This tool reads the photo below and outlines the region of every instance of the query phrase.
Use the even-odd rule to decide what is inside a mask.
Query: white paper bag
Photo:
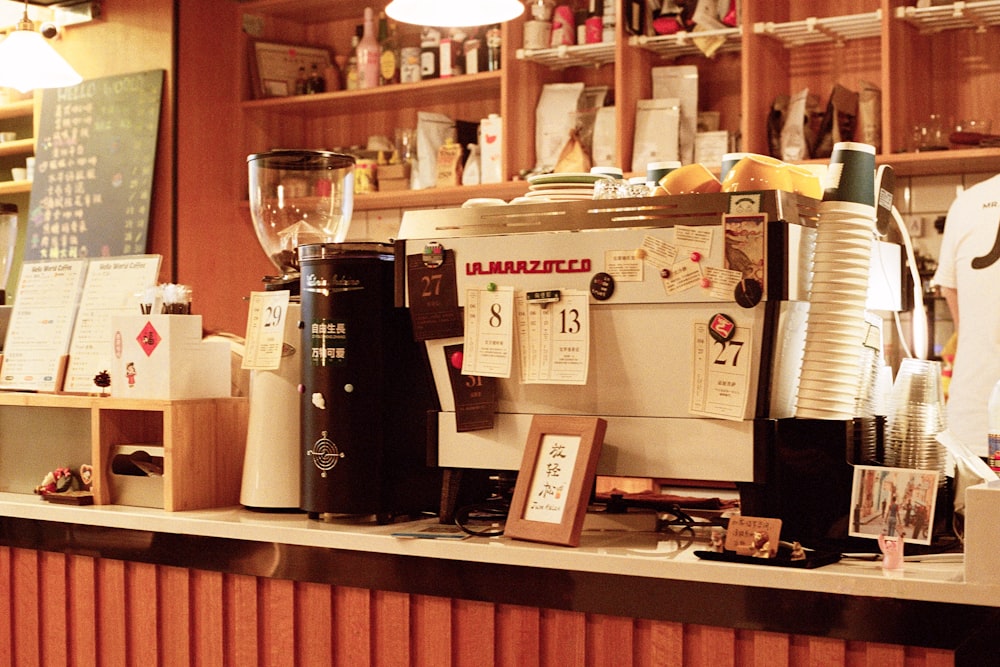
[[[584,89],[584,83],[557,83],[544,85],[536,110],[536,134],[535,141],[536,163],[535,171],[539,173],[547,173],[553,170],[574,127],[573,113],[578,109],[578,101]]]
[[[598,109],[595,117],[592,141],[592,161],[593,165],[617,166],[619,162],[616,139],[617,135],[616,126],[616,116],[614,107],[603,107]]]
[[[639,100],[637,106],[633,152],[631,171],[645,173],[647,165],[651,162],[679,160],[679,134],[681,118],[680,101],[676,98],[665,99]]]
[[[698,71],[695,65],[686,65],[682,66],[669,66],[652,68],[652,97],[657,99],[676,98],[680,100],[680,124],[679,141],[680,159],[685,165],[694,162],[694,146],[697,129],[698,103]]]
[[[419,111],[417,129],[417,154],[419,159],[416,170],[417,176],[415,181],[411,179],[411,189],[422,189],[437,186],[436,157],[440,148],[445,142],[447,138],[455,136],[455,121],[445,115],[432,112]]]

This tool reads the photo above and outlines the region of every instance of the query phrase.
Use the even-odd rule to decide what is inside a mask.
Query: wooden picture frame
[[[312,65],[316,64],[320,73],[324,74],[332,61],[330,52],[327,48],[260,41],[252,41],[251,46],[251,66],[254,88],[256,98],[281,97],[294,94],[299,67],[304,67],[307,75],[311,72]]]
[[[512,538],[568,546],[578,546],[590,493],[595,479],[597,463],[606,430],[606,420],[595,417],[534,415],[532,421],[505,528],[504,534]]]

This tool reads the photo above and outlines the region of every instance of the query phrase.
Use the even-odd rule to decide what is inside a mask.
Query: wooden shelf
[[[21,180],[13,181],[14,180],[0,182],[0,196],[30,193],[32,186],[32,181],[28,180]]]
[[[459,206],[467,200],[477,198],[498,198],[507,201],[527,193],[529,184],[525,181],[509,181],[504,183],[417,190],[408,190],[355,195],[355,211],[361,211],[387,209],[410,209],[452,207]]]
[[[167,512],[238,505],[246,437],[248,404],[246,398],[230,398],[175,400],[127,399],[109,397],[18,392],[0,392],[0,413],[6,408],[47,408],[55,411],[47,413],[34,424],[32,436],[44,440],[59,436],[68,423],[77,423],[72,413],[89,412],[90,433],[80,436],[90,441],[90,459],[94,472],[92,491],[95,504],[105,505],[113,502],[109,479],[113,448],[120,445],[157,444],[164,448],[163,507]],[[7,450],[12,451],[17,445],[6,443]],[[23,447],[34,447],[32,442],[24,442]]]
[[[349,19],[353,19],[359,24],[363,17],[357,10],[357,3],[339,2],[332,0],[244,0],[241,5],[241,11],[245,14],[262,14],[272,17],[301,22],[313,23]]]
[[[1000,148],[971,148],[917,153],[915,152],[888,154],[877,156],[877,163],[892,165],[897,176],[917,176],[940,175],[985,172],[1000,172]]]
[[[21,156],[19,155],[29,156],[34,154],[34,139],[29,138],[5,142],[0,143],[0,157],[15,156]]]
[[[28,99],[1,105],[0,106],[0,120],[32,117],[34,109],[34,99]]]
[[[242,107],[246,112],[287,113],[306,118],[318,118],[327,116],[369,113],[373,111],[399,108],[401,98],[405,98],[407,107],[438,105],[444,99],[487,97],[499,97],[501,72],[497,71],[403,84],[392,85],[363,90],[339,91],[309,95],[267,98],[243,101]]]

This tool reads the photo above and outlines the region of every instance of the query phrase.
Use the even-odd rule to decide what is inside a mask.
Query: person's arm
[[[957,333],[959,329],[959,315],[958,296],[957,289],[941,286],[939,289],[946,302],[950,312],[954,326],[954,331]]]

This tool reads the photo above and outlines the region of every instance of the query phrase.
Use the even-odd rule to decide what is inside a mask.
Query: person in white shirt
[[[938,265],[933,281],[939,288],[951,312],[957,335],[957,347],[947,406],[948,430],[976,455],[983,457],[988,455],[988,415],[987,406],[991,390],[1000,377],[1000,174],[973,186],[961,193],[952,204],[947,214]]]

